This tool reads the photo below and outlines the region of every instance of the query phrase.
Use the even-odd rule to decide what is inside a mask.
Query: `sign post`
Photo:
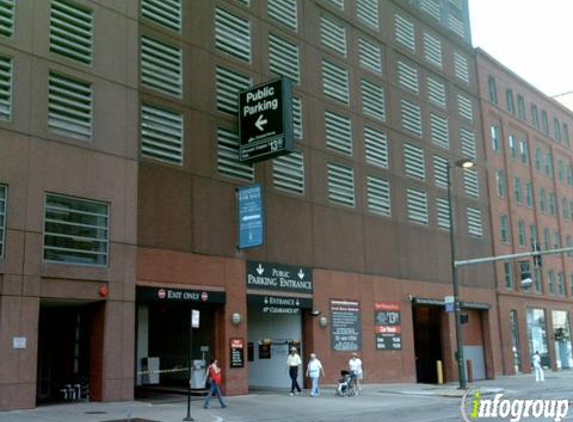
[[[282,77],[260,84],[239,93],[239,129],[240,137],[239,158],[242,163],[252,163],[287,154],[294,150],[292,111],[292,82],[287,78]]]
[[[190,339],[189,343],[188,364],[188,384],[187,407],[187,414],[183,421],[194,421],[190,414],[191,400],[191,388],[192,366],[192,340],[193,328],[199,328],[200,315],[200,311],[196,310],[191,310]]]

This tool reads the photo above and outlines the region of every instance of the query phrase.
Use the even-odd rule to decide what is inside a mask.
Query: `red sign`
[[[205,302],[208,300],[208,293],[204,291],[204,292],[201,293],[201,299],[204,303]]]
[[[244,338],[230,338],[230,368],[244,368]]]
[[[164,289],[160,289],[157,294],[160,299],[164,299],[166,296],[166,291]]]
[[[244,340],[241,338],[233,338],[235,339],[230,339],[232,349],[233,348],[244,348]]]
[[[376,326],[376,333],[384,333],[397,334],[401,334],[401,326],[385,326],[380,325]]]
[[[375,302],[375,310],[395,311],[399,311],[400,309],[400,304],[397,302]]]

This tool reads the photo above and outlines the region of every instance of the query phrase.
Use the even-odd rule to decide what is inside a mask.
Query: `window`
[[[416,179],[421,180],[425,180],[425,162],[424,153],[423,149],[419,147],[409,143],[404,143],[404,167],[406,176]]]
[[[555,289],[555,274],[554,270],[549,270],[548,275],[548,284],[549,294],[554,296],[556,292]]]
[[[0,3],[0,35],[9,38],[13,36],[14,28],[15,2],[15,0],[2,0]]]
[[[347,55],[347,40],[345,25],[326,15],[321,15],[320,20],[320,39],[322,45],[338,53],[344,57]]]
[[[453,14],[448,14],[447,17],[447,25],[448,29],[455,33],[462,38],[465,38],[466,34],[466,31],[465,24]]]
[[[397,64],[398,78],[398,82],[401,87],[414,93],[418,94],[419,86],[418,70],[411,65],[403,61],[398,60]]]
[[[358,41],[359,60],[360,66],[375,73],[380,74],[382,73],[382,69],[381,48],[380,46],[361,37],[360,37]]]
[[[280,76],[285,76],[289,78],[296,84],[300,83],[300,55],[298,45],[294,44],[279,37],[273,34],[269,34],[269,67],[270,71]]]
[[[376,176],[370,175],[367,178],[368,209],[371,212],[382,216],[391,217],[391,209],[390,186],[388,180]]]
[[[506,289],[510,290],[513,289],[513,270],[512,263],[508,262],[503,262],[504,268],[504,275],[505,285]]]
[[[517,97],[517,107],[518,117],[519,119],[524,121],[526,120],[525,107],[524,99],[522,95],[518,94]]]
[[[434,155],[433,160],[434,182],[435,186],[441,188],[447,189],[448,184],[448,180],[449,162],[447,158],[438,155]]]
[[[327,166],[328,190],[328,198],[333,203],[350,207],[355,207],[354,179],[354,174],[353,169],[339,164],[332,163],[328,163]]]
[[[516,203],[521,204],[523,199],[522,190],[521,179],[519,178],[514,178],[514,194]]]
[[[535,129],[539,129],[540,128],[539,121],[538,110],[536,105],[535,104],[531,104],[531,113],[532,123]]]
[[[495,151],[499,151],[501,150],[500,139],[500,133],[499,128],[496,124],[492,124],[490,128],[492,143],[492,150]]]
[[[506,181],[505,174],[504,170],[500,169],[496,169],[496,178],[497,194],[500,198],[504,198],[506,193]]]
[[[273,185],[275,189],[294,194],[305,195],[305,170],[303,153],[300,151],[295,151],[289,154],[281,156],[273,159]]]
[[[417,104],[405,99],[401,99],[402,128],[417,135],[418,136],[422,136],[422,123],[420,106]]]
[[[362,110],[365,114],[381,121],[385,121],[385,100],[383,87],[367,80],[363,79],[361,81]]]
[[[550,151],[547,151],[545,159],[545,174],[548,176],[552,176],[553,174],[553,165],[551,153]]]
[[[511,158],[515,161],[517,161],[518,156],[517,151],[517,147],[516,138],[514,134],[510,134],[508,137],[508,144],[510,152]]]
[[[387,136],[385,132],[366,126],[364,128],[364,142],[365,146],[366,162],[372,165],[384,168],[389,168],[389,160]]]
[[[436,197],[436,208],[437,222],[438,228],[445,230],[450,231],[450,227],[451,223],[450,218],[449,202],[448,202],[447,198]]]
[[[527,166],[529,162],[529,153],[527,141],[523,140],[519,141],[519,150],[522,164],[526,165]]]
[[[470,76],[469,73],[469,68],[468,61],[466,57],[457,52],[454,52],[454,73],[455,77],[462,81],[467,85],[469,85]]]
[[[546,134],[547,135],[549,135],[549,129],[548,116],[546,111],[542,109],[541,114],[541,126],[542,132]]]
[[[554,137],[556,141],[561,142],[562,140],[561,130],[561,126],[559,120],[556,118],[555,117],[553,121]]]
[[[184,129],[182,113],[172,111],[162,108],[150,105],[144,104],[141,110],[141,154],[144,156],[176,164],[183,164],[183,133]]]
[[[543,157],[542,152],[540,148],[536,148],[535,151],[535,169],[540,172],[543,165]]]
[[[473,106],[471,100],[465,96],[460,94],[457,94],[458,109],[458,113],[461,117],[466,119],[470,122],[473,122]]]
[[[533,205],[533,188],[531,182],[526,182],[525,185],[525,194],[526,206],[528,207],[532,207]]]
[[[350,156],[352,155],[352,130],[350,118],[328,110],[325,110],[325,124],[326,146],[330,149],[343,154]]]
[[[379,26],[379,4],[378,0],[357,0],[356,6],[357,10],[357,15],[358,19],[367,25],[377,30]]]
[[[10,121],[12,117],[12,96],[13,74],[13,59],[6,56],[0,55],[0,120]]]
[[[508,219],[507,215],[501,215],[500,218],[500,238],[501,242],[506,243],[510,242],[509,241],[509,232]]]
[[[465,192],[468,196],[475,198],[479,198],[479,183],[478,174],[475,169],[465,169],[463,173],[464,186]]]
[[[331,3],[335,6],[341,10],[344,10],[344,1],[346,0],[326,0]]]
[[[557,166],[558,168],[558,176],[559,182],[563,183],[565,178],[565,166],[563,161],[562,160],[558,160]]]
[[[240,92],[248,88],[252,85],[252,78],[247,76],[220,66],[216,66],[216,94],[217,110],[235,115],[238,113],[238,96]]]
[[[50,193],[45,196],[44,234],[43,247],[43,257],[45,261],[76,264],[107,266],[108,262],[109,226],[109,205],[103,202],[83,199]]]
[[[215,7],[215,45],[218,50],[231,56],[250,63],[252,58],[251,43],[251,27],[249,21],[225,10],[219,7]]]
[[[267,0],[267,13],[270,18],[296,32],[298,29],[298,21],[297,0]]]
[[[93,11],[71,2],[62,0],[52,0],[51,4],[50,23],[50,51],[78,62],[88,65],[92,63],[93,45]]]
[[[294,137],[298,139],[303,139],[303,118],[302,105],[302,101],[300,97],[293,96],[292,101],[292,107],[293,127]]]
[[[443,63],[442,49],[442,45],[440,39],[424,31],[423,37],[424,53],[424,59],[429,63],[434,65],[440,69],[442,69]]]
[[[489,101],[493,103],[494,104],[498,104],[497,89],[496,84],[496,80],[493,76],[489,75],[488,78],[488,95]]]
[[[428,101],[433,104],[443,109],[446,109],[446,91],[445,84],[437,80],[430,76],[427,77],[427,83]]]
[[[165,0],[141,0],[141,16],[169,29],[181,32],[182,26],[182,4],[181,0],[163,1]]]
[[[538,244],[537,227],[535,224],[531,224],[533,225],[530,225],[530,231],[531,245],[533,250],[540,250],[540,246]]]
[[[515,114],[515,107],[514,102],[513,91],[510,89],[506,89],[506,109],[509,113],[514,114]]]
[[[483,236],[483,231],[481,209],[474,207],[467,207],[468,232],[470,236],[481,238]]]
[[[569,187],[573,187],[573,166],[570,164],[568,164],[567,167],[567,184]]]
[[[560,244],[561,244],[560,240],[560,236],[558,231],[556,229],[553,234],[553,248],[556,249],[560,248]]]
[[[439,0],[421,0],[420,3],[420,8],[422,11],[430,16],[438,22],[440,22],[441,14],[440,5],[438,1]]]
[[[562,210],[562,216],[564,220],[569,220],[571,215],[570,214],[569,203],[567,199],[568,198],[562,198],[561,208]]]
[[[565,284],[564,275],[562,272],[558,272],[560,273],[557,273],[557,279],[558,295],[564,297],[566,296],[566,291]]]
[[[409,187],[406,192],[407,200],[407,212],[409,221],[420,224],[424,225],[428,225],[428,212],[427,193],[420,189]]]
[[[550,230],[548,228],[544,228],[543,236],[544,238],[544,249],[547,250],[551,248]]]
[[[449,133],[448,122],[447,118],[439,115],[433,112],[430,112],[430,129],[432,142],[437,145],[445,149],[449,149],[450,144],[449,137]]]
[[[323,88],[324,95],[339,101],[345,104],[349,104],[349,74],[347,70],[337,65],[331,63],[323,59],[322,64]]]
[[[414,23],[408,19],[398,14],[394,14],[395,34],[395,41],[404,47],[408,50],[412,52],[416,52],[415,38]]]
[[[254,168],[252,164],[244,164],[239,161],[239,138],[238,133],[229,129],[221,127],[218,127],[217,132],[217,162],[218,172],[222,175],[251,182],[254,181]]]
[[[76,138],[84,140],[90,139],[92,134],[92,85],[88,82],[82,81],[50,71],[48,85],[49,89],[48,96],[48,127],[56,132]]]
[[[571,144],[568,130],[568,126],[565,124],[563,124],[562,133],[564,142],[567,147],[571,147]]]
[[[546,210],[546,192],[544,188],[540,188],[539,195],[539,205],[540,211],[545,212]]]
[[[525,247],[526,245],[526,232],[525,223],[523,220],[519,220],[518,223],[518,238],[519,246]]]
[[[183,54],[182,49],[176,46],[170,45],[156,39],[143,35],[141,39],[141,53],[140,57],[141,65],[141,84],[146,87],[163,93],[181,98],[183,94]]]
[[[542,271],[541,273],[541,268],[537,267],[536,267],[533,272],[534,278],[534,284],[535,292],[539,294],[543,293],[543,286],[541,278]]]
[[[475,160],[477,159],[477,155],[475,141],[475,136],[473,132],[467,129],[461,128],[460,131],[461,145],[461,149],[463,157]]]
[[[5,241],[6,223],[7,205],[6,207],[7,201],[7,187],[4,185],[0,185],[0,257],[3,257],[5,253]]]

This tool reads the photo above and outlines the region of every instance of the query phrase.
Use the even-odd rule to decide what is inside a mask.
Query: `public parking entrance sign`
[[[265,160],[292,152],[294,148],[292,113],[292,82],[286,78],[280,78],[256,86],[244,91],[239,94],[239,124],[240,140],[239,157],[241,162],[250,163]]]

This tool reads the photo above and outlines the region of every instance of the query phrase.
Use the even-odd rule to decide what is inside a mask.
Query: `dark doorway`
[[[89,393],[88,389],[90,369],[90,329],[92,321],[92,309],[90,305],[73,303],[42,303],[40,309],[38,341],[37,396],[37,403],[72,402],[87,399]]]
[[[437,360],[443,361],[442,354],[442,346],[441,323],[443,308],[432,306],[414,306],[413,311],[414,335],[416,367],[417,382],[422,383],[438,383],[437,368]]]

